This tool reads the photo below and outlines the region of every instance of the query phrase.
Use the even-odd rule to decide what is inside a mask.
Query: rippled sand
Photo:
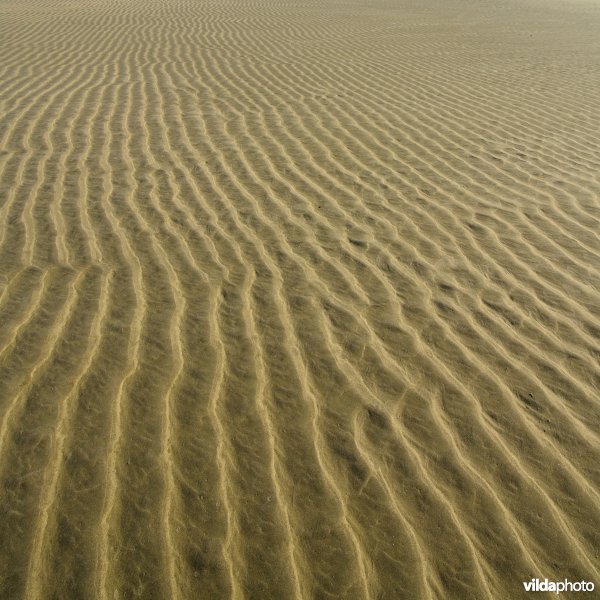
[[[0,0],[0,598],[289,599],[512,599],[526,597],[522,583],[534,577],[600,582],[600,4],[590,1],[492,0],[147,0]]]

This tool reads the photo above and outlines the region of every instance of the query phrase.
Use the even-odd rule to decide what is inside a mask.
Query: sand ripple
[[[540,0],[387,2],[188,0],[0,3],[0,598],[424,598],[519,598],[531,577],[600,581],[600,7],[584,0],[551,4]]]

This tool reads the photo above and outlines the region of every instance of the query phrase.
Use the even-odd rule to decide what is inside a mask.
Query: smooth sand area
[[[528,597],[522,583],[536,577],[600,583],[600,2],[592,0],[0,0],[0,599],[339,599],[510,600]]]

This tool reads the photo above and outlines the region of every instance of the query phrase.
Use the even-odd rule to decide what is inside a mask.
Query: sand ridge
[[[600,582],[600,74],[600,6],[587,0],[413,1],[164,0],[0,2],[0,598],[513,598],[526,597],[522,583],[536,577]]]

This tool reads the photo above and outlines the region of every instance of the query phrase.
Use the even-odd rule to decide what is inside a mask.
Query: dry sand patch
[[[542,0],[309,1],[201,0],[74,2],[0,1],[0,598],[520,598],[531,578],[600,582],[600,8],[597,2]]]

